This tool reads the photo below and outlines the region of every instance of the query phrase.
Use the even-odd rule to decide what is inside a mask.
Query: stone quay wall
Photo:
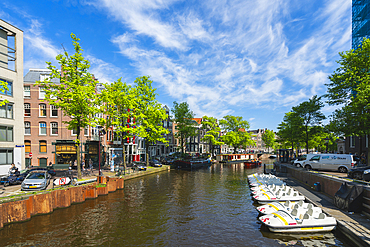
[[[339,189],[344,182],[352,182],[352,179],[343,179],[322,174],[312,172],[308,172],[304,169],[300,168],[296,168],[289,165],[285,165],[286,168],[282,168],[281,166],[280,170],[286,169],[286,171],[288,175],[311,187],[315,187],[315,183],[320,182],[321,192],[322,192],[334,198],[335,194]],[[370,218],[370,190],[368,187],[364,187],[362,208],[362,212]]]
[[[47,214],[52,213],[54,209],[61,208],[65,208],[77,203],[81,203],[88,199],[94,199],[101,195],[106,195],[111,192],[124,188],[124,178],[118,178],[104,177],[101,179],[105,183],[101,184],[97,182],[87,185],[83,185],[79,186],[62,188],[50,191],[45,191],[32,195],[26,195],[12,198],[8,198],[1,200],[0,209],[0,229],[6,224],[16,222],[20,222],[28,220],[35,215]]]
[[[28,194],[19,196],[15,196],[12,198],[0,198],[0,228],[7,224],[12,223],[25,221],[29,220],[32,216],[52,213],[54,209],[61,208],[65,208],[77,203],[82,203],[86,200],[90,199],[94,199],[102,195],[106,195],[119,189],[124,189],[124,180],[131,179],[156,173],[163,171],[169,171],[171,166],[163,166],[163,167],[141,172],[133,172],[124,176],[124,178],[118,178],[106,176],[97,177],[97,182],[92,183],[85,185],[61,188],[49,191],[41,191],[36,194]]]

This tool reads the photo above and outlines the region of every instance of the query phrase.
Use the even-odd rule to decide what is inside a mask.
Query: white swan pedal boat
[[[288,192],[288,191],[293,189],[294,188],[285,185],[281,185],[275,186],[277,185],[273,185],[271,186],[266,186],[266,188],[263,188],[252,190],[252,195],[257,195],[268,192],[275,193],[277,193],[279,190],[279,193],[284,192]],[[251,187],[254,188],[256,187]]]
[[[311,232],[317,232],[332,231],[336,226],[337,223],[334,217],[329,217],[323,213],[319,213],[319,215],[313,215],[313,210],[309,209],[303,216],[298,214],[298,210],[296,208],[290,213],[280,210],[275,213],[269,214],[259,217],[259,220],[273,232],[290,232],[294,233]]]
[[[305,198],[304,196],[299,194],[299,192],[292,189],[290,189],[286,192],[278,191],[275,193],[268,191],[270,192],[264,192],[264,193],[253,196],[253,199],[259,203],[262,204],[264,204],[277,201],[278,202],[292,201],[296,201],[305,200]]]
[[[290,213],[295,209],[297,209],[299,215],[303,213],[303,214],[310,209],[314,210],[313,211],[313,215],[317,215],[318,216],[321,212],[322,214],[322,209],[320,207],[316,207],[311,203],[306,203],[302,201],[295,202],[287,201],[285,202],[274,202],[262,205],[256,208],[258,212],[265,215],[275,213],[280,210]]]

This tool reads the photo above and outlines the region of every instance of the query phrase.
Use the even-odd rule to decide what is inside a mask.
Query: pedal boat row
[[[288,186],[278,178],[272,175],[259,174],[254,174],[247,177],[249,182],[254,200],[263,205],[256,208],[259,213],[263,215],[259,217],[260,222],[267,227],[272,232],[287,232],[291,233],[314,232],[332,231],[336,226],[336,219],[328,216],[322,212],[321,208],[313,206],[313,203],[304,203],[305,197],[299,194],[299,192]]]

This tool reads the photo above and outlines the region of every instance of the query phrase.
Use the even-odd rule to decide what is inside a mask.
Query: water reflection
[[[293,245],[308,246],[327,245],[346,246],[332,233],[310,236],[299,236],[280,234],[273,234],[262,228],[257,219],[258,213],[255,209],[246,180],[247,175],[263,169],[262,167],[251,169],[244,168],[244,164],[223,165],[214,165],[206,169],[191,172],[175,170],[132,180],[125,181],[125,189],[81,204],[74,205],[69,208],[57,210],[52,214],[35,217],[24,223],[7,225],[0,232],[0,242],[2,246],[59,246],[63,245],[76,246],[214,246],[276,246]]]

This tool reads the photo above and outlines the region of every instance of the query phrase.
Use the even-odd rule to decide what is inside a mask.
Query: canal
[[[263,228],[258,221],[258,215],[250,195],[250,191],[246,179],[248,175],[262,170],[262,168],[250,169],[245,169],[241,163],[231,165],[214,165],[209,168],[190,172],[186,171],[174,170],[125,181],[125,189],[78,204],[65,209],[59,209],[50,214],[37,216],[26,222],[7,225],[0,231],[0,246],[7,246],[260,246],[350,246],[334,232],[328,233],[296,235],[292,234],[274,234]]]

